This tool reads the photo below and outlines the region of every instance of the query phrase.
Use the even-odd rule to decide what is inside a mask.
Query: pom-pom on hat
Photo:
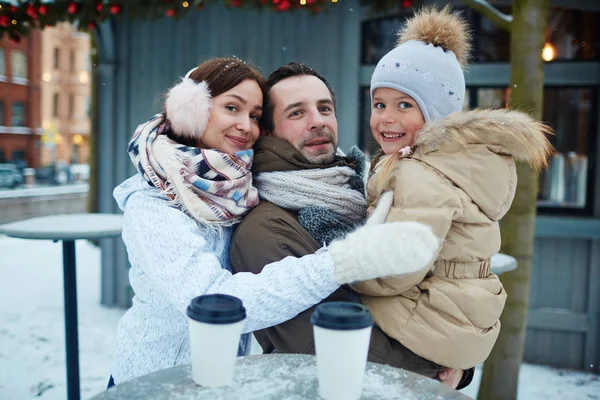
[[[371,80],[371,99],[376,88],[389,88],[398,90],[410,96],[418,103],[426,122],[443,118],[454,112],[462,110],[465,98],[465,82],[463,69],[467,63],[471,47],[469,30],[465,21],[447,6],[440,10],[435,7],[424,8],[408,20],[404,28],[398,32],[398,44],[380,60],[376,67]]]
[[[212,100],[208,84],[206,81],[197,82],[189,77],[196,68],[192,68],[181,81],[169,90],[166,97],[165,106],[166,116],[170,123],[172,130],[176,137],[184,138],[193,141],[198,141],[203,134],[209,121],[212,104]]]

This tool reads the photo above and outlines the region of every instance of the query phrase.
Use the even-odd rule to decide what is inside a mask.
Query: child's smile
[[[409,96],[397,90],[388,88],[377,88],[373,94],[372,115],[371,113],[370,125],[374,139],[378,142],[385,154],[389,154],[397,152],[407,146],[413,146],[416,133],[422,128],[425,123],[423,115],[416,101]]]

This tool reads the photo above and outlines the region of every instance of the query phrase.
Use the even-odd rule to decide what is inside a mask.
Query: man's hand
[[[445,369],[439,372],[438,375],[439,380],[444,384],[454,389],[456,389],[462,378],[464,371],[460,369],[445,368]]]

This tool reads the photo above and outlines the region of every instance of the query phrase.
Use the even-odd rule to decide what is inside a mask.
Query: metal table
[[[66,350],[67,390],[68,400],[80,400],[80,394],[78,334],[76,274],[75,239],[98,239],[121,236],[123,221],[122,215],[110,214],[68,214],[34,218],[3,225],[0,225],[0,233],[11,237],[27,239],[62,241],[63,251],[63,270]]]
[[[89,400],[157,400],[176,399],[180,400],[207,399],[215,400],[238,399],[249,400],[318,399],[318,384],[316,372],[316,358],[311,355],[285,354],[272,354],[268,355],[255,355],[238,359],[236,366],[233,386],[214,388],[206,388],[196,385],[191,379],[191,367],[187,365],[156,372],[116,386],[94,397]],[[437,399],[469,400],[470,398],[434,380],[403,370],[380,364],[367,363],[362,395],[362,399],[430,400]]]

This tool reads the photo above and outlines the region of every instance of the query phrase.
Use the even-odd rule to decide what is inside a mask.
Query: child
[[[510,208],[517,182],[515,160],[525,161],[537,169],[544,167],[551,147],[545,135],[550,129],[523,113],[507,110],[482,110],[462,111],[465,95],[464,67],[470,48],[466,22],[446,9],[425,9],[416,14],[399,34],[398,45],[380,60],[371,79],[372,114],[370,125],[375,140],[380,144],[383,155],[374,162],[373,174],[367,185],[367,201],[371,217],[369,222],[416,221],[430,225],[443,241],[436,259],[425,269],[407,269],[403,275],[355,283],[352,287],[361,294],[361,299],[370,309],[376,323],[387,335],[424,359],[454,369],[469,369],[487,358],[498,336],[506,294],[497,276],[490,272],[490,257],[500,250],[500,232],[498,222]]]

